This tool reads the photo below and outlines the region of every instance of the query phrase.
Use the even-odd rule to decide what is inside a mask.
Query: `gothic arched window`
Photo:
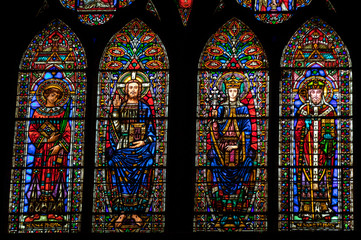
[[[353,130],[352,115],[352,83],[351,60],[347,48],[335,30],[318,18],[313,18],[301,26],[294,34],[284,50],[281,62],[282,74],[280,93],[280,116],[279,181],[280,209],[279,226],[280,230],[353,230],[353,152],[352,141]]]
[[[194,231],[265,231],[267,224],[267,160],[268,100],[268,62],[260,42],[252,31],[240,20],[233,18],[223,25],[208,41],[204,49],[199,62],[198,79],[197,125],[196,153],[195,165],[196,167]]]
[[[166,51],[159,37],[146,25],[138,19],[134,19],[113,36],[106,47],[99,66],[97,108],[97,124],[95,162],[95,174],[93,217],[93,232],[163,232],[165,220],[165,188],[167,144],[168,94],[169,65]]]
[[[67,25],[58,20],[53,20],[38,34],[34,37],[24,54],[19,69],[16,110],[15,117],[15,130],[11,173],[9,211],[9,233],[19,233],[78,232],[80,228],[81,211],[82,207],[84,126],[86,91],[86,77],[85,70],[87,66],[85,52],[78,38]]]

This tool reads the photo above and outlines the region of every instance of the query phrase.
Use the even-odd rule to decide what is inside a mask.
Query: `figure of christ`
[[[47,220],[56,220],[61,221],[64,219],[62,215],[65,211],[65,200],[67,196],[66,172],[70,142],[70,126],[67,119],[63,119],[65,112],[63,108],[56,105],[57,101],[61,98],[63,93],[59,87],[51,85],[43,91],[43,95],[46,102],[45,106],[37,108],[34,113],[29,128],[29,137],[32,144],[36,147],[35,153],[30,186],[25,195],[29,203],[28,211],[31,215],[25,218],[25,222],[32,222],[35,220],[39,220],[41,215],[47,215]]]
[[[243,105],[238,98],[240,91],[240,84],[242,83],[234,78],[225,83],[227,91],[228,99],[216,109],[211,109],[211,115],[214,120],[209,123],[210,131],[209,141],[210,145],[207,155],[208,160],[212,167],[208,172],[208,181],[210,182],[212,195],[212,204],[215,211],[232,213],[241,211],[245,209],[245,204],[246,186],[249,186],[252,175],[251,167],[255,156],[255,151],[251,146],[251,136],[252,128],[249,113],[247,106]],[[230,216],[236,225],[239,225],[239,219],[235,216]],[[224,216],[220,223],[224,225],[229,216]]]
[[[111,204],[112,212],[118,214],[118,218],[115,221],[115,227],[119,228],[127,217],[134,220],[135,224],[140,227],[143,223],[142,219],[139,215],[145,213],[149,201],[152,182],[152,167],[155,154],[155,144],[156,138],[155,131],[152,120],[152,113],[150,107],[141,99],[142,85],[138,80],[134,79],[127,82],[125,86],[125,96],[123,100],[117,94],[113,101],[113,108],[111,125],[110,140],[111,145],[107,150],[108,164],[110,168],[108,175],[108,179],[109,187],[112,191]]]
[[[295,132],[295,139],[297,182],[298,197],[300,206],[299,212],[301,217],[306,220],[311,219],[321,219],[330,220],[332,211],[330,207],[332,194],[331,192],[333,177],[333,171],[332,167],[335,163],[336,143],[336,126],[334,117],[336,114],[334,109],[330,104],[325,101],[324,96],[325,83],[321,80],[310,80],[307,85],[308,97],[308,101],[300,107],[297,113],[297,122]]]

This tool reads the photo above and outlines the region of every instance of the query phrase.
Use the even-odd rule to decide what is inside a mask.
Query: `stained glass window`
[[[84,71],[87,65],[84,49],[74,32],[65,24],[58,20],[54,20],[35,36],[24,53],[20,66],[18,78],[17,100],[15,118],[15,131],[10,186],[9,215],[9,233],[36,233],[65,232],[69,233],[78,232],[80,227],[82,205],[83,171],[84,124],[86,89],[86,75]]]
[[[200,58],[198,76],[197,129],[195,166],[196,170],[194,217],[194,231],[232,232],[241,231],[265,231],[267,227],[267,162],[268,98],[268,62],[260,42],[252,31],[240,20],[233,18],[223,25],[208,41]]]
[[[183,25],[186,26],[188,22],[189,18],[193,5],[193,0],[174,0],[176,3]]]
[[[281,61],[282,75],[280,94],[280,111],[279,186],[279,212],[279,230],[350,230],[354,229],[353,218],[353,154],[352,83],[351,60],[347,48],[334,29],[318,18],[312,18],[300,27],[295,33],[283,51],[283,56]]]
[[[294,11],[295,11],[299,8],[306,6],[310,4],[312,0],[255,0],[237,0],[238,3],[245,7],[252,9],[256,18],[261,21],[265,23],[272,24],[276,24],[281,23],[287,20],[292,17]]]
[[[138,19],[134,19],[113,36],[109,42],[103,54],[100,64],[97,104],[97,124],[96,143],[93,218],[93,232],[101,233],[118,232],[163,232],[165,220],[165,193],[167,142],[168,92],[168,70],[169,66],[166,51],[159,37],[146,25]]]
[[[117,9],[126,7],[133,3],[136,0],[60,0],[61,4],[65,7],[72,10],[77,12],[79,20],[83,23],[87,25],[91,25],[91,26],[104,24],[114,17],[114,15]]]
[[[161,20],[160,16],[156,7],[152,0],[148,0],[146,4],[146,10],[149,12],[159,20]]]

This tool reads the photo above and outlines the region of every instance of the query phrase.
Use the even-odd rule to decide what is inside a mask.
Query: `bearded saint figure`
[[[109,132],[109,145],[106,153],[110,170],[108,173],[108,181],[111,192],[111,204],[112,212],[119,215],[115,221],[115,227],[120,227],[126,222],[131,223],[139,227],[143,225],[141,214],[145,213],[149,201],[152,182],[152,167],[155,156],[155,149],[156,139],[155,130],[152,119],[152,112],[149,106],[142,98],[142,83],[137,76],[139,73],[133,72],[130,80],[125,83],[125,95],[122,100],[117,93],[113,101],[113,110],[111,114],[111,124]]]
[[[297,182],[298,197],[300,205],[300,217],[306,220],[313,219],[320,219],[331,220],[331,205],[333,174],[335,164],[336,144],[336,139],[337,135],[335,119],[336,113],[332,105],[325,101],[325,94],[326,83],[324,79],[316,77],[311,77],[306,83],[308,101],[299,108],[297,115],[297,122],[295,132],[295,139]]]

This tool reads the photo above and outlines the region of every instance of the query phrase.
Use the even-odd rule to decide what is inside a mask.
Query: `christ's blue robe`
[[[111,149],[108,164],[110,168],[110,175],[112,194],[117,193],[112,197],[120,199],[120,201],[112,206],[113,212],[124,212],[126,211],[133,212],[137,211],[144,212],[148,201],[152,182],[151,176],[152,171],[151,167],[153,166],[155,154],[156,140],[155,130],[153,124],[151,109],[144,102],[139,102],[138,107],[138,115],[136,121],[138,123],[146,123],[146,132],[142,140],[146,142],[144,146],[136,148],[125,148],[117,149],[117,141],[115,136],[110,135]],[[126,202],[129,197],[135,199],[133,203]]]

